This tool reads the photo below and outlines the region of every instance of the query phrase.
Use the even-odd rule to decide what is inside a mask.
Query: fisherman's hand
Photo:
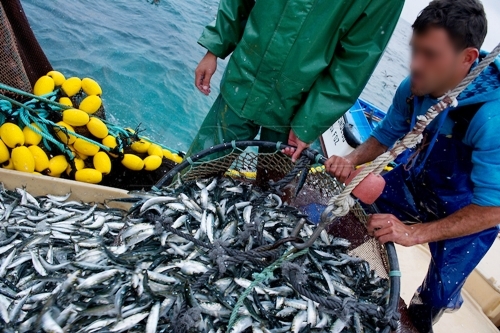
[[[367,225],[368,233],[376,238],[380,243],[384,244],[388,242],[393,242],[408,247],[418,244],[415,234],[416,229],[419,225],[411,226],[406,225],[394,216],[390,214],[374,214],[369,217]]]
[[[301,154],[303,150],[307,149],[310,145],[300,140],[293,131],[294,130],[290,130],[288,141],[288,145],[294,146],[295,148],[292,147],[283,149],[282,152],[287,155],[292,157],[292,162],[296,162],[298,158],[299,159]]]
[[[351,172],[355,170],[355,166],[349,158],[337,156],[331,156],[325,163],[325,170],[337,179],[339,182],[344,183],[347,179],[351,173]]]
[[[209,50],[201,61],[195,71],[195,86],[204,94],[208,96],[211,91],[210,86],[210,82],[212,77],[216,70],[217,66],[217,57],[212,53]]]

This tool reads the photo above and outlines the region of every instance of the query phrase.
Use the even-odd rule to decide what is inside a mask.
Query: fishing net
[[[259,154],[251,151],[234,150],[220,159],[190,165],[187,171],[180,176],[183,181],[189,181],[208,178],[218,175],[228,175],[236,179],[254,182],[261,187],[266,187],[265,180],[271,180],[275,181],[282,178],[290,172],[294,166],[290,158],[279,152]],[[381,276],[387,278],[390,269],[385,249],[373,238],[368,235],[364,226],[368,217],[363,209],[358,203],[350,214],[341,220],[338,224],[331,226],[330,232],[339,237],[345,238],[352,242],[351,254],[364,259],[369,262],[371,267]],[[311,167],[304,185],[302,189],[296,197],[292,197],[293,194],[288,191],[285,194],[285,198],[292,207],[303,208],[311,204],[326,206],[331,198],[340,192],[342,188],[336,180],[325,172],[323,167],[317,165]],[[264,177],[257,177],[257,169],[267,175]],[[298,177],[291,184],[296,185],[298,181]]]
[[[149,186],[182,159],[176,151],[164,149],[163,153],[154,152],[161,159],[159,166],[157,157],[154,167],[145,167],[140,170],[132,170],[121,162],[126,154],[132,154],[143,160],[150,156],[146,151],[137,152],[130,148],[131,144],[140,140],[138,126],[134,130],[122,128],[106,121],[104,105],[91,112],[94,123],[104,122],[109,135],[116,139],[116,148],[114,153],[102,143],[104,135],[95,136],[88,126],[60,126],[64,110],[71,107],[57,103],[62,96],[67,97],[58,83],[52,93],[43,93],[43,97],[31,94],[36,82],[53,69],[35,37],[19,0],[0,0],[0,127],[5,123],[14,123],[21,130],[27,129],[42,137],[41,141],[36,142],[24,140],[24,133],[16,138],[18,144],[6,145],[9,147],[8,156],[4,154],[0,159],[0,168],[13,169],[16,163],[13,162],[12,153],[14,147],[20,145],[34,145],[39,147],[49,160],[62,154],[67,159],[64,163],[60,158],[57,172],[50,170],[49,165],[40,165],[34,169],[18,170],[31,172],[36,171],[42,174],[86,181],[129,190],[140,189]],[[76,173],[79,168],[91,169],[95,167],[92,158],[88,159],[82,150],[77,154],[73,144],[77,138],[85,141],[87,145],[98,146],[100,150],[107,153],[112,164],[110,172],[103,172],[106,178],[93,171],[94,179],[76,177]],[[75,93],[67,96],[72,106],[79,107],[88,94],[80,89]],[[60,172],[67,168],[68,172]],[[106,158],[105,164],[109,166]]]
[[[158,189],[171,182],[186,182],[210,178],[216,176],[228,176],[244,182],[250,182],[261,188],[266,189],[289,176],[296,166],[290,158],[281,153],[281,149],[286,147],[280,144],[252,141],[234,142],[217,146],[190,157],[167,174],[154,188]],[[383,246],[372,237],[368,235],[365,226],[367,219],[367,214],[365,210],[360,204],[356,204],[349,214],[330,226],[328,232],[337,237],[348,239],[351,243],[349,250],[350,255],[366,260],[379,276],[390,279],[391,287],[391,296],[387,304],[386,313],[397,312],[399,299],[399,270],[396,253],[393,246]],[[322,164],[326,159],[314,151],[308,151],[303,154],[302,160],[306,160],[303,170],[291,179],[288,185],[284,187],[280,196],[289,205],[296,208],[309,215],[313,206],[313,215],[319,216],[330,199],[341,192],[343,186],[337,180],[326,173]],[[257,146],[268,148],[276,147],[276,153],[258,153]],[[212,160],[207,160],[211,153],[227,151],[225,156]],[[308,173],[301,189],[296,193],[297,186],[301,186],[301,176],[304,172]],[[387,327],[385,332],[389,332],[391,328]]]
[[[51,66],[36,39],[31,29],[19,0],[2,0],[0,3],[0,76],[0,82],[17,88],[26,91],[31,91],[32,86],[39,77],[52,70]]]

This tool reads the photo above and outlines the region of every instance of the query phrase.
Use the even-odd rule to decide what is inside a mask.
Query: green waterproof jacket
[[[354,104],[375,68],[393,32],[404,4],[403,0],[221,0],[216,20],[205,28],[199,43],[220,58],[224,58],[233,52],[224,75],[221,92],[228,105],[241,117],[252,120],[257,124],[286,134],[291,128],[302,141],[310,143],[316,139],[347,111]]]

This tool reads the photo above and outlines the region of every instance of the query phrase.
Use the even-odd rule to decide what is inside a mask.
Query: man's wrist
[[[355,167],[357,166],[357,162],[355,156],[351,155],[353,154],[349,154],[345,156],[344,159],[348,161]]]
[[[208,50],[205,56],[206,57],[211,57],[216,59],[218,57],[210,51]]]
[[[429,230],[432,230],[432,224],[435,224],[433,223],[420,223],[422,224],[418,224],[412,225],[410,226],[412,233],[412,237],[414,241],[415,245],[423,244],[431,242],[428,236],[429,234]]]

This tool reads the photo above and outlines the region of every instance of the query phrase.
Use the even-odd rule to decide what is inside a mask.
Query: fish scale
[[[293,248],[290,243],[278,243],[282,236],[288,237],[301,214],[275,194],[267,195],[261,204],[254,203],[264,193],[255,186],[228,178],[210,178],[196,182],[181,183],[160,193],[133,193],[141,204],[128,211],[110,210],[102,206],[68,201],[70,195],[33,197],[23,188],[5,195],[1,192],[0,224],[8,223],[0,235],[0,277],[17,290],[0,285],[0,300],[5,299],[11,306],[0,305],[0,320],[14,330],[25,331],[35,330],[37,325],[47,332],[122,332],[130,329],[143,332],[178,332],[183,331],[226,332],[229,319],[241,294],[251,285],[255,273],[260,273],[267,263],[259,264],[257,248],[276,249],[278,255]],[[272,278],[257,285],[252,294],[238,310],[238,318],[229,332],[285,332],[309,329],[315,332],[327,332],[331,329],[347,333],[354,325],[357,331],[372,332],[376,327],[376,319],[365,314],[353,314],[348,320],[324,313],[318,303],[308,299],[293,289],[281,270],[275,270]],[[377,276],[366,262],[347,254],[349,241],[324,234],[313,246],[308,255],[296,262],[306,273],[304,285],[335,299],[360,301],[377,305],[383,303],[389,287],[387,280]],[[312,227],[306,225],[302,230],[306,236],[311,233]],[[242,256],[245,250],[252,251],[250,256]]]

